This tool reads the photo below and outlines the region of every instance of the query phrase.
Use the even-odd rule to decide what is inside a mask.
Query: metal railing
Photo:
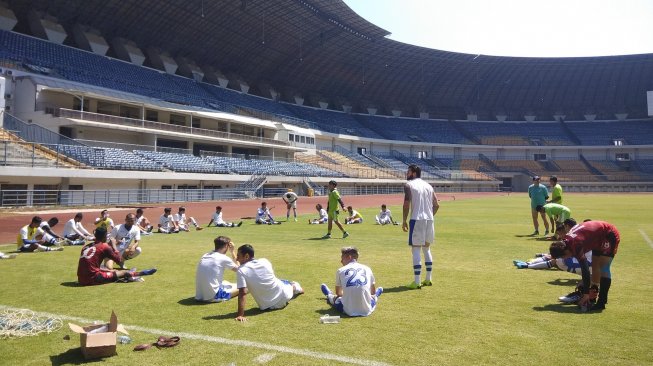
[[[151,129],[159,131],[165,131],[189,134],[204,137],[214,137],[233,140],[263,143],[271,144],[281,146],[288,146],[288,142],[262,137],[239,134],[208,129],[184,126],[138,119],[80,111],[61,108],[57,111],[56,116],[110,124]]]

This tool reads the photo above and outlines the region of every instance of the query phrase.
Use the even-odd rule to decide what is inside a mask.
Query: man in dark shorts
[[[113,243],[107,244],[107,231],[103,228],[97,228],[94,233],[95,237],[94,243],[86,245],[82,249],[78,264],[78,272],[77,270],[78,282],[82,285],[99,285],[116,281],[123,278],[132,279],[141,276],[154,274],[157,269],[151,269],[140,271],[116,270],[102,269],[101,265],[105,259],[109,259],[119,263],[123,261],[120,253]]]
[[[598,221],[588,221],[577,225],[571,228],[562,241],[551,243],[550,252],[554,258],[565,258],[573,256],[579,261],[583,282],[583,295],[578,304],[582,307],[587,307],[591,299],[598,297],[596,303],[588,310],[603,310],[608,301],[608,294],[611,284],[611,274],[610,269],[613,259],[617,252],[620,239],[620,235],[616,227],[608,222]],[[592,250],[592,271],[590,276],[589,266],[584,254]]]

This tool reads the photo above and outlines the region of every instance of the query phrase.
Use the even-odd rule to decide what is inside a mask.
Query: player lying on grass
[[[29,224],[22,227],[19,232],[17,239],[17,244],[19,252],[33,252],[37,251],[41,252],[58,251],[62,251],[64,247],[54,246],[54,243],[47,242],[44,236],[45,232],[39,228],[43,220],[38,216],[34,216]]]
[[[336,282],[335,293],[334,295],[325,283],[320,286],[323,293],[327,298],[327,303],[334,307],[339,312],[352,316],[368,316],[374,311],[379,297],[383,291],[382,287],[376,288],[374,275],[368,266],[358,263],[359,252],[355,247],[345,247],[341,249],[341,261],[342,267],[337,270],[336,275]]]
[[[86,240],[94,240],[93,236],[84,228],[81,222],[83,218],[83,214],[79,212],[71,219],[67,221],[64,227],[63,235],[69,245],[84,245],[86,242]]]
[[[227,222],[223,220],[222,206],[216,206],[216,210],[207,226],[208,227],[210,227],[212,223],[213,225],[217,227],[239,227],[243,224],[241,220],[238,224],[235,224],[231,222]]]
[[[141,254],[142,251],[139,245],[141,232],[139,228],[135,224],[135,215],[132,213],[126,214],[125,223],[117,226],[112,231],[109,240],[117,249],[120,253],[122,259],[118,262],[122,269],[126,261],[134,258]],[[106,268],[111,270],[114,266],[114,260],[107,260],[105,263]]]
[[[130,281],[136,280],[141,276],[154,274],[157,270],[151,269],[140,271],[116,270],[106,269],[100,268],[103,261],[107,260],[119,262],[122,258],[114,243],[107,243],[107,231],[103,228],[97,228],[95,231],[95,241],[83,247],[79,258],[77,274],[78,282],[82,285],[99,285],[107,283],[115,282],[120,279],[126,279]]]
[[[246,321],[246,317],[244,316],[246,303],[246,294],[250,293],[258,305],[261,310],[276,309],[283,309],[293,297],[305,293],[298,282],[277,279],[271,264],[267,259],[255,259],[254,253],[254,248],[250,244],[246,244],[239,247],[237,253],[237,260],[240,264],[236,274],[238,291],[238,311],[236,321]]]
[[[170,234],[175,233],[179,233],[179,225],[175,222],[171,213],[171,208],[164,208],[164,213],[160,217],[158,225],[158,232],[161,233]]]
[[[178,208],[178,212],[174,215],[173,219],[177,224],[180,230],[188,232],[190,231],[190,223],[194,226],[197,231],[204,229],[199,226],[197,222],[194,217],[186,217],[186,208],[182,206]]]
[[[375,218],[376,223],[380,225],[386,225],[388,224],[399,225],[393,218],[391,214],[391,210],[387,209],[386,203],[381,205],[381,210],[377,216]]]
[[[616,227],[608,222],[598,221],[588,221],[572,227],[562,241],[557,241],[551,244],[550,251],[553,258],[562,258],[575,257],[580,263],[583,282],[583,295],[579,302],[580,307],[589,307],[590,300],[597,298],[597,302],[588,309],[591,310],[604,310],[608,300],[608,293],[611,286],[611,273],[610,269],[612,261],[618,250],[620,235]],[[592,251],[592,269],[590,274],[589,264],[584,254],[588,251]]]
[[[323,224],[328,222],[328,215],[326,211],[321,204],[316,204],[316,206],[315,207],[319,214],[319,218],[317,219],[309,219],[308,222],[310,224]]]
[[[224,280],[224,271],[229,270],[236,272],[239,264],[237,260],[234,244],[229,237],[223,236],[219,236],[214,239],[214,250],[203,255],[198,264],[196,271],[196,289],[195,300],[205,302],[221,302],[226,301],[237,295],[239,291],[234,284]],[[230,256],[225,255],[229,252]]]
[[[135,224],[141,231],[141,235],[150,235],[153,229],[153,227],[151,223],[148,218],[144,216],[144,210],[141,208],[136,209]]]
[[[262,202],[261,207],[257,209],[257,214],[255,223],[258,224],[265,224],[270,225],[277,224],[281,224],[281,222],[275,221],[274,217],[271,214],[270,210],[274,208],[275,207],[268,208],[266,202]]]
[[[567,207],[560,204],[552,203],[548,203],[544,205],[540,205],[536,206],[535,210],[540,213],[544,213],[548,218],[550,222],[551,228],[557,228],[557,224],[560,224],[571,217],[571,210]]]
[[[292,189],[288,189],[288,192],[286,193],[282,196],[282,200],[286,203],[287,209],[287,220],[285,221],[289,221],[290,211],[292,208],[294,216],[294,220],[296,223],[297,219],[297,213],[296,209],[297,205],[297,201],[298,197],[296,193],[294,193]]]
[[[326,239],[330,239],[331,237],[332,226],[334,222],[339,229],[343,232],[343,239],[349,236],[348,232],[346,232],[341,224],[338,219],[339,210],[338,209],[338,204],[344,210],[345,208],[344,203],[341,198],[340,194],[337,189],[337,183],[335,180],[331,180],[328,184],[328,189],[329,189],[327,210],[328,220],[328,233],[321,238]]]

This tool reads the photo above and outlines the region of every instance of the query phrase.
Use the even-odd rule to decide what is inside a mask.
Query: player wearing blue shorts
[[[224,280],[224,274],[225,270],[237,271],[238,267],[236,259],[235,247],[231,239],[225,236],[218,236],[214,241],[214,250],[203,255],[198,264],[196,272],[196,291],[195,300],[205,302],[218,302],[227,301],[238,294],[238,290],[235,285]],[[230,257],[226,255],[229,250]]]

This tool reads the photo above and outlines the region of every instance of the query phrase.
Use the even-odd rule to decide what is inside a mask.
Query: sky
[[[368,21],[392,33],[390,39],[420,46],[442,50],[474,54],[505,56],[555,57],[599,56],[653,53],[653,0],[343,0],[347,5]]]

